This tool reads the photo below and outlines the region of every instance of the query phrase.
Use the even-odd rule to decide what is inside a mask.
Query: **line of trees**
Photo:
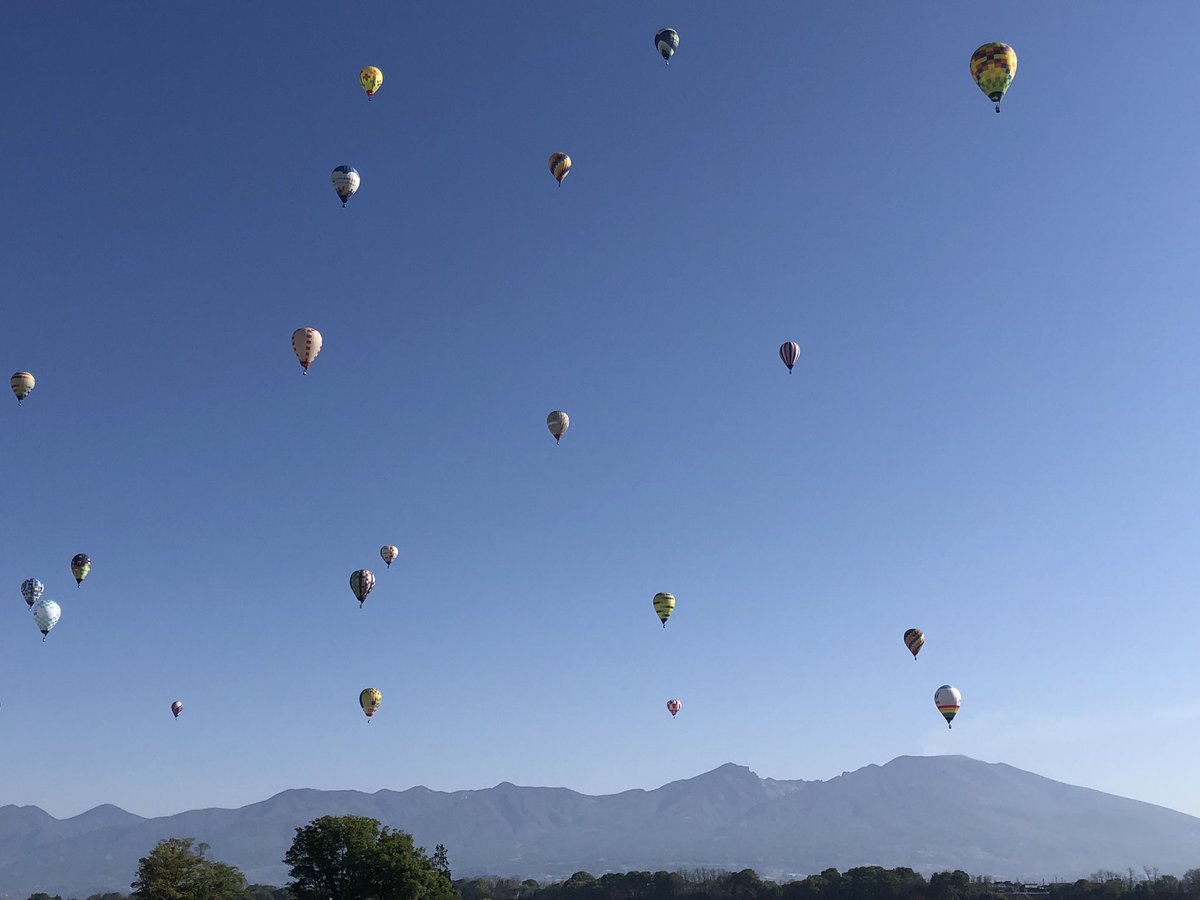
[[[209,858],[207,845],[186,837],[161,840],[146,857],[140,859],[131,895],[114,892],[92,895],[86,900],[983,900],[1025,894],[1044,900],[1200,900],[1200,868],[1188,870],[1182,877],[1161,874],[1155,869],[1094,872],[1088,879],[1035,886],[970,875],[960,870],[934,873],[929,879],[909,868],[856,867],[843,872],[833,869],[784,883],[766,880],[751,869],[734,872],[714,870],[609,873],[598,877],[582,871],[561,882],[478,877],[453,881],[447,851],[440,843],[432,855],[414,844],[411,834],[389,829],[373,818],[324,816],[298,829],[284,858],[291,879],[287,886],[248,885],[238,868]],[[37,892],[27,900],[64,900],[60,897]]]
[[[974,900],[1028,894],[1039,900],[1160,900],[1200,900],[1200,869],[1190,869],[1182,878],[1160,874],[1157,870],[1127,871],[1125,875],[1106,871],[1072,882],[1033,886],[970,875],[960,870],[933,873],[928,879],[909,868],[886,869],[867,865],[842,872],[832,868],[805,878],[782,883],[766,880],[750,869],[734,872],[710,870],[610,873],[598,877],[579,871],[564,881],[547,884],[510,878],[474,878],[454,882],[461,900]]]

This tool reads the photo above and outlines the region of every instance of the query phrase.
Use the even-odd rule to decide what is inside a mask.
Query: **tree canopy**
[[[132,900],[235,900],[243,896],[246,881],[241,872],[235,867],[205,858],[203,854],[193,849],[194,840],[190,838],[170,838],[160,841],[148,856],[140,858],[136,878],[132,885]]]
[[[294,900],[457,900],[445,850],[440,844],[433,858],[422,848],[416,847],[409,833],[391,830],[372,818],[353,816],[323,816],[296,830],[296,835],[284,858],[292,880],[288,885]]]

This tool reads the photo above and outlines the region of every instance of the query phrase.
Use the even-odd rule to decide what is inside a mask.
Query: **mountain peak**
[[[210,843],[223,861],[238,866],[252,883],[283,884],[289,876],[281,860],[297,829],[323,815],[364,815],[411,834],[420,846],[446,845],[458,877],[501,874],[540,879],[562,879],[574,872],[752,868],[767,878],[867,865],[906,866],[924,873],[951,869],[1005,877],[1081,877],[1100,869],[1149,866],[1177,875],[1195,864],[1195,847],[1200,846],[1200,818],[1058,782],[999,763],[986,763],[963,756],[900,756],[883,765],[870,765],[825,781],[775,781],[734,762],[655,789],[589,796],[564,788],[521,787],[506,781],[488,789],[447,792],[416,789],[377,792],[292,790],[238,809],[202,809],[146,820],[107,804],[68,820],[57,820],[35,807],[0,806],[0,900],[23,897],[38,891],[76,897],[128,887],[139,860],[161,838],[184,835]]]

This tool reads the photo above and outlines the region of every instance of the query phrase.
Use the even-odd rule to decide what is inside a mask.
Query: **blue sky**
[[[36,804],[61,817],[107,801],[144,815],[253,802],[288,787],[462,789],[509,781],[601,792],[656,785],[734,760],[775,778],[821,778],[904,754],[962,753],[1200,814],[1193,750],[1200,740],[1194,644],[1200,532],[1197,407],[1196,94],[1184,78],[1200,13],[1190,2],[915,7],[910,4],[530,3],[514,4],[32,4],[9,11],[0,85],[10,177],[4,217],[2,365],[34,371],[39,385],[23,406],[0,402],[4,516],[0,582],[11,586],[0,626],[0,755],[41,761],[36,776],[0,781],[0,803]],[[990,39],[1014,45],[1020,69],[999,117],[968,77],[969,54]],[[63,608],[62,620],[43,645],[17,587],[35,575]],[[322,331],[325,348],[305,378],[290,351],[291,331],[308,324]],[[964,709],[948,732],[931,699],[945,681],[963,690]],[[328,176],[341,163],[357,167],[363,186],[343,211]],[[681,49],[668,69],[651,40],[664,24],[680,31]],[[360,611],[347,580],[361,566],[376,571],[377,587]],[[385,85],[369,104],[356,80],[367,63],[383,69]],[[368,726],[356,703],[363,686],[382,690],[383,709]],[[557,447],[543,424],[550,409],[568,410],[572,428]],[[680,603],[665,631],[650,607],[660,589]],[[556,149],[575,161],[560,189],[545,167]],[[775,353],[785,339],[803,348],[791,378]],[[929,641],[915,663],[900,639],[914,625]],[[79,551],[95,566],[78,590],[67,565]],[[401,548],[390,571],[377,557],[383,543]]]

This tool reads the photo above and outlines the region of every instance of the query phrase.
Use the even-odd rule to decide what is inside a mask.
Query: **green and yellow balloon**
[[[997,41],[980,46],[971,56],[970,65],[971,74],[980,90],[995,103],[995,112],[1000,113],[1000,102],[1014,79],[1017,68],[1017,55],[1011,46]]]
[[[380,707],[382,700],[381,692],[377,689],[373,688],[365,688],[360,693],[360,706],[368,719],[369,720]]]
[[[676,603],[675,597],[671,593],[661,592],[655,595],[653,599],[653,606],[654,610],[660,619],[664,628],[668,619],[674,610]]]

